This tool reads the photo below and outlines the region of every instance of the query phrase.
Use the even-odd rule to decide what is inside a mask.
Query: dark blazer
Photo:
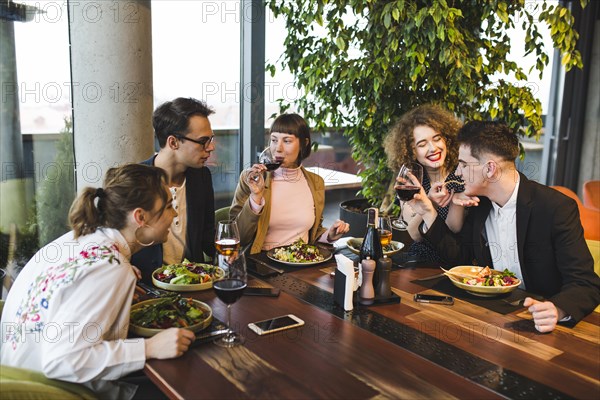
[[[211,173],[207,167],[200,168],[188,168],[185,173],[186,183],[187,222],[186,237],[186,246],[184,252],[184,257],[193,262],[204,262],[204,254],[212,258],[215,253],[214,240],[215,236],[214,219],[214,196]],[[145,248],[133,255],[131,263],[142,271],[142,281],[151,282],[151,273],[157,268],[161,267],[163,263],[163,251],[162,244],[157,244]],[[155,155],[140,164],[154,165]]]
[[[520,173],[520,183],[517,197],[516,220],[518,256],[526,290],[545,297],[572,317],[572,322],[575,323],[588,314],[600,303],[600,279],[593,269],[593,260],[584,238],[577,205],[574,200],[553,189],[529,180]],[[461,264],[487,266],[493,265],[485,228],[485,223],[492,206],[490,200],[482,196],[479,206],[470,208],[461,232],[455,236],[439,216],[423,237],[436,247],[450,265],[457,265]]]

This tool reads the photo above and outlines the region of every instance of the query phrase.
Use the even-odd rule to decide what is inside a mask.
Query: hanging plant
[[[305,94],[296,104],[317,131],[331,128],[343,130],[353,149],[353,157],[366,168],[360,173],[363,180],[362,194],[376,204],[380,201],[393,172],[387,168],[382,144],[383,138],[397,118],[414,107],[426,103],[437,103],[468,120],[500,119],[521,135],[538,137],[542,127],[542,107],[527,83],[528,75],[537,72],[541,76],[549,58],[539,31],[539,24],[548,24],[555,47],[560,51],[565,70],[582,66],[581,56],[575,47],[579,35],[573,28],[574,20],[568,8],[543,2],[450,0],[431,1],[395,0],[267,0],[267,5],[276,16],[284,18],[287,31],[281,63],[294,74],[296,86]],[[507,57],[513,45],[523,45],[527,53],[536,56],[536,64],[529,70]],[[524,43],[512,43],[508,30],[517,26],[522,27],[526,34]],[[512,77],[511,81],[494,78],[497,72]],[[267,68],[273,75],[278,68],[271,63]],[[290,104],[281,103],[285,110]]]

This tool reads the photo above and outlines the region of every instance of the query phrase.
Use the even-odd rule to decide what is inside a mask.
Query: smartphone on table
[[[418,302],[427,303],[432,303],[439,304],[450,305],[454,304],[454,300],[452,296],[437,295],[419,294],[414,294],[414,301]]]
[[[274,297],[278,297],[280,293],[280,289],[276,288],[258,287],[246,287],[244,290],[243,295],[252,296],[261,296]]]
[[[261,277],[266,277],[275,276],[281,274],[283,271],[274,268],[264,263],[256,261],[250,258],[247,258],[247,268],[248,272]]]
[[[304,321],[292,314],[286,315],[270,319],[251,323],[248,324],[248,327],[253,331],[259,335],[263,335],[297,327],[304,325]]]

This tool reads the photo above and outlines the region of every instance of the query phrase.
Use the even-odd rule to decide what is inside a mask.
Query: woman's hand
[[[453,195],[454,194],[452,190],[448,190],[445,185],[445,182],[434,182],[431,186],[428,196],[432,202],[436,204],[439,207],[445,207],[449,204],[452,199]]]
[[[165,359],[179,357],[186,351],[195,339],[195,335],[191,330],[176,328],[171,328],[163,331],[150,338],[145,340],[145,351],[146,359]]]
[[[422,216],[428,213],[436,211],[434,204],[425,192],[421,186],[419,193],[415,194],[412,200],[407,202],[414,212]]]
[[[142,279],[142,273],[140,269],[133,265],[131,265],[132,268],[135,275],[138,281]]]
[[[349,231],[349,224],[341,220],[336,220],[329,228],[327,234],[327,239],[329,242],[333,242],[339,239],[346,233]]]
[[[251,196],[253,201],[259,205],[262,201],[264,188],[265,188],[264,174],[267,170],[265,165],[261,164],[255,164],[248,170],[247,179],[247,183],[251,191]]]
[[[456,205],[464,207],[478,206],[480,201],[480,199],[476,196],[468,196],[461,192],[462,193],[455,193],[453,197],[452,198],[452,202]]]

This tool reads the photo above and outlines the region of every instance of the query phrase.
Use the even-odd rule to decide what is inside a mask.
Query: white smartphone
[[[292,314],[287,315],[278,317],[271,319],[250,323],[247,325],[250,329],[259,335],[263,335],[284,330],[304,325],[304,321]]]

